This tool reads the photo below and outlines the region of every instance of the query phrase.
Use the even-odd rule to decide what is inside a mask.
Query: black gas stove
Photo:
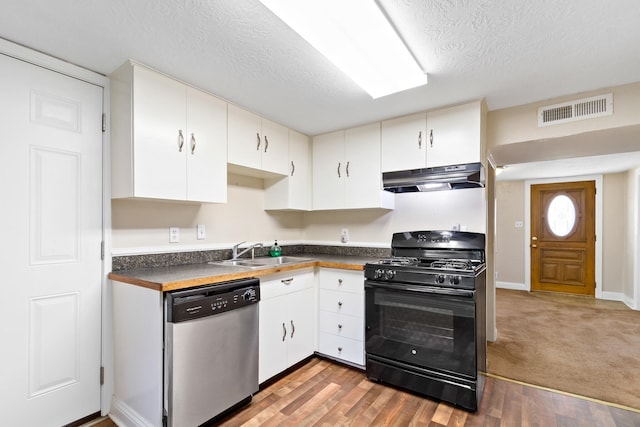
[[[476,410],[481,396],[484,382],[480,373],[486,370],[485,280],[486,274],[484,234],[454,231],[414,231],[394,234],[392,240],[392,257],[365,264],[365,340],[367,377],[372,380],[404,388],[422,395],[446,401],[470,410]]]

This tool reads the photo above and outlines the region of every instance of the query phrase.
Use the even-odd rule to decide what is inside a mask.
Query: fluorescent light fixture
[[[427,76],[416,61],[374,0],[258,0],[333,63],[375,99],[384,96],[426,84]]]

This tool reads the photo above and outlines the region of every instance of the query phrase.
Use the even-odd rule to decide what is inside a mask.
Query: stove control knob
[[[374,272],[374,278],[377,279],[378,279],[382,278],[384,273],[382,269],[376,269]]]
[[[385,271],[385,279],[387,280],[391,280],[395,275],[395,271],[393,270],[389,270]]]
[[[438,275],[436,279],[437,281],[437,283],[444,283],[445,279],[445,276],[441,274],[439,275]]]
[[[461,277],[459,276],[451,276],[450,279],[450,283],[455,285],[459,284]]]

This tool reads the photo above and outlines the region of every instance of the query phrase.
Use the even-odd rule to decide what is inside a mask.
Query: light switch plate
[[[178,243],[179,241],[179,227],[170,227],[169,232],[169,242],[172,243]]]
[[[204,224],[198,224],[197,227],[197,240],[202,240],[206,239],[206,228]]]

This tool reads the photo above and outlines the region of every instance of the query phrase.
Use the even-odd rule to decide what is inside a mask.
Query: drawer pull
[[[338,303],[339,308],[340,306],[341,308],[343,304],[340,300]]]
[[[338,283],[340,287],[341,286],[343,282],[343,279],[339,278],[341,279],[338,279]]]
[[[338,324],[338,329],[340,329],[341,330],[343,326],[342,324]]]
[[[342,347],[338,347],[338,352],[342,352],[343,348],[342,350]]]
[[[294,279],[295,278],[290,278],[286,279],[282,279],[281,282],[282,283],[286,285],[290,285]]]

